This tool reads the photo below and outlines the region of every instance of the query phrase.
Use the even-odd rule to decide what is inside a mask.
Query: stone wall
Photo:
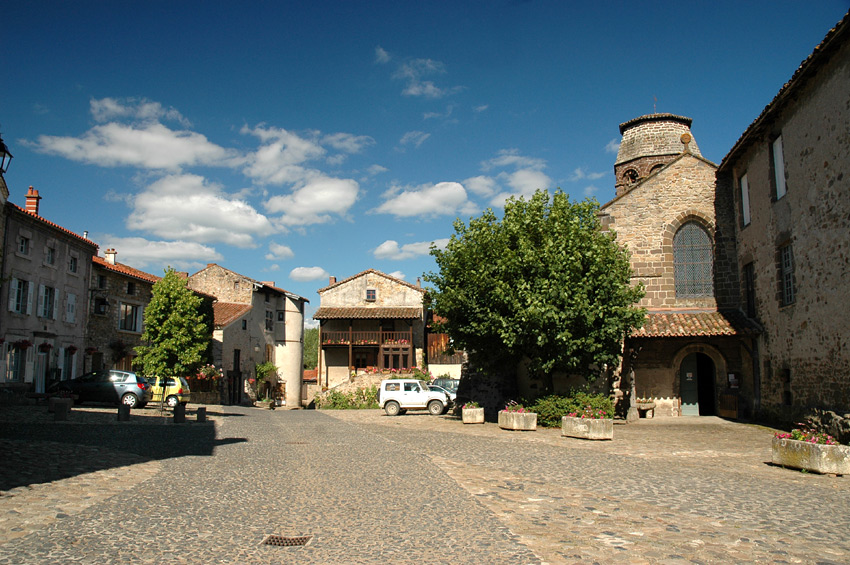
[[[715,173],[716,167],[703,159],[684,153],[665,169],[627,193],[604,205],[601,210],[601,220],[604,226],[616,232],[618,243],[628,248],[634,273],[633,282],[643,282],[647,294],[641,302],[642,306],[659,308],[680,307],[715,307],[715,298],[677,298],[675,293],[672,239],[678,228],[687,221],[694,220],[706,228],[712,240],[716,238],[714,212]]]
[[[734,194],[733,208],[737,216],[738,236],[737,243],[740,266],[752,264],[754,274],[756,314],[765,330],[759,345],[762,372],[761,405],[794,407],[817,406],[850,413],[850,317],[844,315],[850,293],[850,235],[848,220],[850,212],[850,102],[850,42],[845,40],[836,50],[822,49],[815,55],[818,66],[771,110],[733,159],[724,163],[724,181]],[[790,243],[793,250],[795,302],[783,305],[779,247]],[[781,134],[787,194],[777,199],[770,144]],[[744,227],[739,179],[746,172],[748,180],[751,223]]]
[[[215,264],[208,264],[206,268],[190,276],[188,284],[189,288],[214,295],[219,300],[223,302],[250,304],[254,290],[254,281],[250,279]]]

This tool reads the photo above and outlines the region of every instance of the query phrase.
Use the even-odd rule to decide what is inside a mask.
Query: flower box
[[[810,471],[822,474],[850,475],[850,446],[842,445],[830,445],[813,443],[785,438],[778,438],[774,437],[772,441],[772,462],[777,465]]]
[[[484,424],[484,408],[462,408],[462,420],[464,424]]]
[[[498,424],[500,428],[508,430],[529,431],[536,430],[537,424],[537,413],[529,412],[513,412],[504,410],[499,412],[498,417]]]
[[[613,419],[609,418],[585,418],[564,416],[562,419],[562,436],[594,440],[613,440]]]

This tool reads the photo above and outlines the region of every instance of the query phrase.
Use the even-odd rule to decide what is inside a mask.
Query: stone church
[[[721,415],[733,417],[746,416],[749,408],[737,399],[753,397],[747,387],[752,387],[752,344],[759,330],[740,312],[736,278],[734,229],[730,212],[732,208],[719,200],[715,189],[717,165],[703,157],[691,131],[691,118],[668,114],[653,114],[639,117],[619,125],[622,139],[614,168],[616,180],[616,197],[600,208],[602,227],[615,231],[618,241],[630,251],[634,283],[642,283],[647,293],[640,305],[648,309],[645,325],[625,339],[621,387],[628,395],[632,379],[640,407],[656,416]]]

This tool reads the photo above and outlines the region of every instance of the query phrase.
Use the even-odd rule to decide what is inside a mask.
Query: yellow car
[[[183,376],[176,378],[168,378],[166,383],[165,398],[166,404],[170,407],[174,407],[178,404],[186,405],[190,401],[191,393],[189,385],[187,381]],[[151,403],[160,403],[163,396],[162,377],[152,377],[147,380],[151,386],[152,394]]]

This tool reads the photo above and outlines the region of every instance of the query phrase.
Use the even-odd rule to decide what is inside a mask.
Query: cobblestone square
[[[374,563],[378,562],[499,563],[850,563],[850,477],[819,476],[770,466],[770,429],[711,418],[654,419],[615,426],[613,442],[592,442],[562,437],[557,428],[515,433],[499,429],[495,423],[465,427],[456,417],[412,413],[391,418],[378,411],[270,411],[238,407],[209,407],[209,423],[195,423],[191,406],[186,424],[176,425],[152,408],[134,411],[130,422],[116,422],[115,408],[75,407],[68,422],[54,422],[44,406],[0,407],[0,563],[118,562],[161,563]],[[311,536],[307,545],[288,547],[261,545],[268,534],[286,537]]]

